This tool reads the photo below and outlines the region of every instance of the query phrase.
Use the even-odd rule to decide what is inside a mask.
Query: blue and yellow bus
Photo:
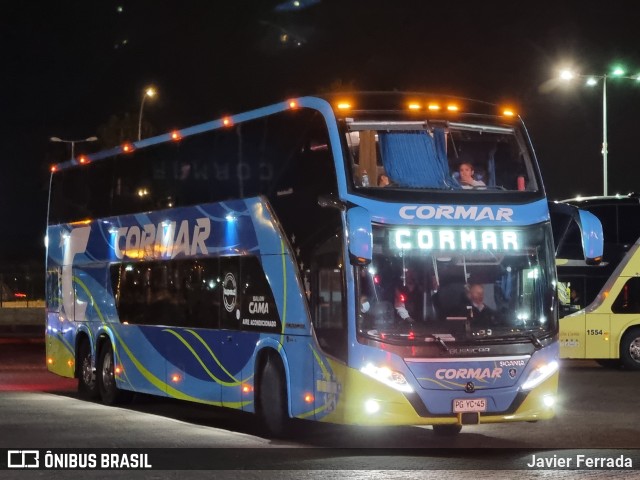
[[[458,433],[463,425],[552,418],[558,383],[558,328],[554,249],[546,196],[530,139],[519,116],[488,103],[426,95],[393,93],[301,97],[66,161],[52,167],[47,240],[47,364],[52,373],[78,378],[80,395],[112,404],[136,391],[257,413],[271,434],[282,435],[293,418],[358,425],[431,425],[438,434]]]

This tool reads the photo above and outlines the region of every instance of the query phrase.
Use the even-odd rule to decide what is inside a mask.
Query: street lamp
[[[613,77],[631,79],[636,81],[640,81],[640,74],[635,76],[626,76],[624,71],[621,67],[616,67],[611,74],[603,73],[605,74],[586,75],[578,74],[566,69],[560,72],[560,79],[566,81],[570,81],[576,78],[586,79],[585,85],[592,87],[597,85],[601,79],[603,85],[602,104],[603,126],[603,140],[602,144],[603,166],[603,195],[608,196],[608,154],[607,131],[607,79]]]
[[[144,92],[142,99],[139,113],[138,132],[138,140],[141,140],[141,133],[142,123],[143,109],[145,101],[147,97],[152,98],[158,93],[154,87],[147,87]]]
[[[87,138],[78,140],[67,140],[61,139],[58,137],[50,137],[50,141],[54,142],[58,142],[67,143],[71,144],[71,159],[74,159],[74,153],[75,143],[91,142],[99,140],[96,136],[92,136]]]

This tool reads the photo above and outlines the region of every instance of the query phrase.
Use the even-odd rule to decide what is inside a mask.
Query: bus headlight
[[[557,361],[552,361],[552,362],[541,365],[531,371],[527,379],[521,387],[521,390],[530,390],[536,387],[552,376],[556,372],[558,371],[559,365]]]
[[[361,372],[397,390],[405,393],[409,393],[413,392],[413,389],[402,373],[392,370],[387,367],[378,367],[371,363],[369,363],[361,368]]]

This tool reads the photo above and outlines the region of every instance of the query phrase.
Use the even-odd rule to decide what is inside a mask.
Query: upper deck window
[[[394,189],[430,190],[434,189],[467,191],[538,191],[539,187],[529,152],[523,139],[515,127],[467,122],[399,121],[373,121],[347,120],[346,142],[350,153],[350,164],[355,190],[368,187]]]

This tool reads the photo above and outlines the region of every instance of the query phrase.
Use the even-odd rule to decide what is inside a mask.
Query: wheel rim
[[[640,363],[640,337],[636,337],[631,343],[630,341],[629,349],[629,353],[631,358],[636,362]]]
[[[111,352],[107,352],[103,360],[102,367],[102,383],[106,391],[110,391],[114,383],[112,355]]]
[[[88,355],[83,358],[82,367],[82,379],[84,384],[90,386],[92,385],[94,381],[92,368],[90,359]]]

